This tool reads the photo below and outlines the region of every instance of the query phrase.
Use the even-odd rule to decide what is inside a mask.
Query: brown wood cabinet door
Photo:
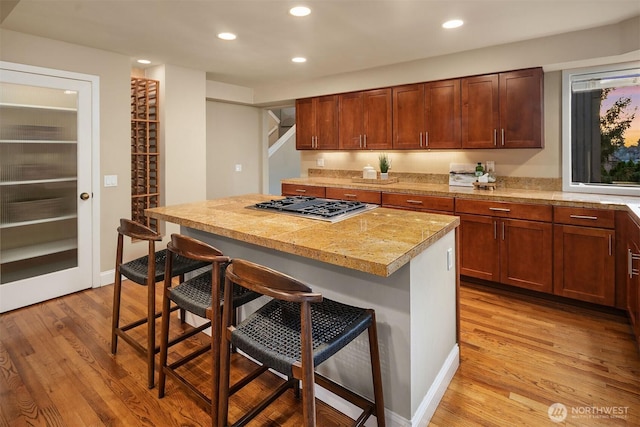
[[[500,257],[497,235],[498,219],[487,216],[465,215],[461,215],[460,234],[460,261],[461,263],[460,274],[490,281],[499,281]]]
[[[364,127],[363,148],[372,150],[375,149],[390,149],[392,141],[392,109],[391,88],[365,91],[363,100],[364,114]]]
[[[424,142],[425,148],[461,148],[461,88],[459,79],[440,81],[425,84],[425,112],[426,116]]]
[[[363,99],[364,97],[362,92],[357,92],[339,95],[339,147],[342,149],[359,149],[363,148],[364,121],[364,110]]]
[[[424,104],[425,100],[424,91],[424,84],[403,85],[392,89],[393,103],[393,138],[392,147],[395,149],[417,149],[422,148],[424,143],[425,119],[426,118]]]
[[[500,126],[499,145],[504,148],[543,148],[543,107],[542,103],[543,91],[543,72],[539,68],[503,73],[499,76],[500,119]]]
[[[296,100],[296,149],[300,150],[313,149],[314,147],[315,127],[316,123],[314,103],[314,98],[308,98]]]
[[[553,290],[555,294],[579,300],[610,306],[615,305],[615,271],[614,252],[615,242],[613,230],[564,225],[554,225],[554,283]]]
[[[552,274],[553,270],[553,227],[551,223],[517,220],[500,220],[498,230],[500,245],[500,282],[506,284],[528,289],[549,293],[553,290]]]
[[[316,104],[316,149],[338,149],[338,96],[336,95],[317,97]]]
[[[282,183],[281,186],[282,196],[300,196],[319,197],[324,198],[326,194],[326,187],[316,186],[300,185],[294,184]]]
[[[499,79],[498,74],[487,75],[464,78],[461,81],[462,111],[462,148],[496,148],[500,121],[499,114]]]
[[[632,269],[629,276],[627,276],[627,307],[629,315],[635,335],[637,341],[640,347],[640,280],[637,272],[638,268],[638,260],[633,258],[640,256],[640,244],[636,241],[629,248],[630,252],[628,256],[630,264]]]

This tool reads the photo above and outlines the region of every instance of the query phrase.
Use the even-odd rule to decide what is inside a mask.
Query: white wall
[[[262,109],[248,106],[212,101],[206,101],[207,142],[206,161],[206,178],[207,186],[206,197],[209,199],[241,194],[262,192],[263,174],[262,167],[267,145],[262,144]],[[240,165],[242,170],[237,173],[235,165]]]
[[[204,72],[171,65],[164,65],[147,70],[146,77],[160,80],[160,153],[162,193],[161,205],[165,206],[206,199],[206,179],[207,173],[206,148],[206,101],[204,97],[206,90],[206,77]],[[180,230],[178,225],[166,223],[164,228],[165,238]]]

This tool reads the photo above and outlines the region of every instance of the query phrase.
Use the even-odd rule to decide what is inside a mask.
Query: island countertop
[[[400,210],[380,207],[334,223],[248,208],[260,202],[282,198],[270,195],[251,194],[150,209],[145,211],[150,217],[264,247],[384,277],[389,276],[459,225],[460,221],[458,217]]]

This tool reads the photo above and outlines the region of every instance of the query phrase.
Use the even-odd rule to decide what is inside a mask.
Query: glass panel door
[[[86,82],[0,70],[0,187],[0,312],[30,304],[91,286],[91,258],[82,253],[83,249],[91,254],[91,232],[81,237],[79,230],[86,230],[79,221],[91,221],[90,215],[83,214],[84,203],[90,203],[90,190],[83,195],[81,189],[91,188],[81,178],[83,174],[79,165],[91,163],[91,127],[81,123],[80,110],[83,96],[86,104],[90,97],[81,93],[92,87]]]
[[[0,244],[0,285],[18,280],[77,266],[76,194],[77,190],[77,93],[33,86],[0,83],[0,181],[0,228],[2,232],[2,240]]]

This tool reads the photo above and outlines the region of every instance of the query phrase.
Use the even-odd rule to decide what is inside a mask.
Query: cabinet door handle
[[[502,232],[502,239],[504,242],[505,238],[505,225],[504,221],[501,222]]]
[[[611,256],[611,248],[613,245],[611,243],[612,239],[613,240],[611,236],[611,234],[609,234],[609,256]]]
[[[637,254],[633,253],[631,249],[628,249],[628,272],[629,278],[631,278],[635,275],[639,275],[640,271],[640,269],[633,268],[633,261],[638,260],[640,260],[640,254]]]
[[[296,189],[295,191],[299,193],[306,193],[307,190],[305,189]]]
[[[362,136],[360,133],[359,138],[359,147],[362,148]]]
[[[497,221],[494,220],[493,222],[494,230],[494,240],[497,240]]]
[[[492,211],[505,212],[510,212],[510,209],[506,208],[501,208],[491,207],[488,209]]]
[[[497,129],[494,129],[494,139],[493,137],[494,146],[498,145],[497,144]]]
[[[570,215],[570,218],[576,219],[591,220],[598,220],[598,217],[596,216],[577,215]]]
[[[423,201],[419,200],[407,199],[406,202],[412,204],[423,204]]]
[[[425,132],[425,147],[428,147],[429,143],[429,141],[428,132]]]
[[[367,136],[368,135],[364,134],[364,148],[367,148]]]
[[[419,146],[422,147],[423,143],[423,134],[421,131],[419,134]]]
[[[504,146],[505,144],[505,131],[503,127],[501,130],[501,145]]]

